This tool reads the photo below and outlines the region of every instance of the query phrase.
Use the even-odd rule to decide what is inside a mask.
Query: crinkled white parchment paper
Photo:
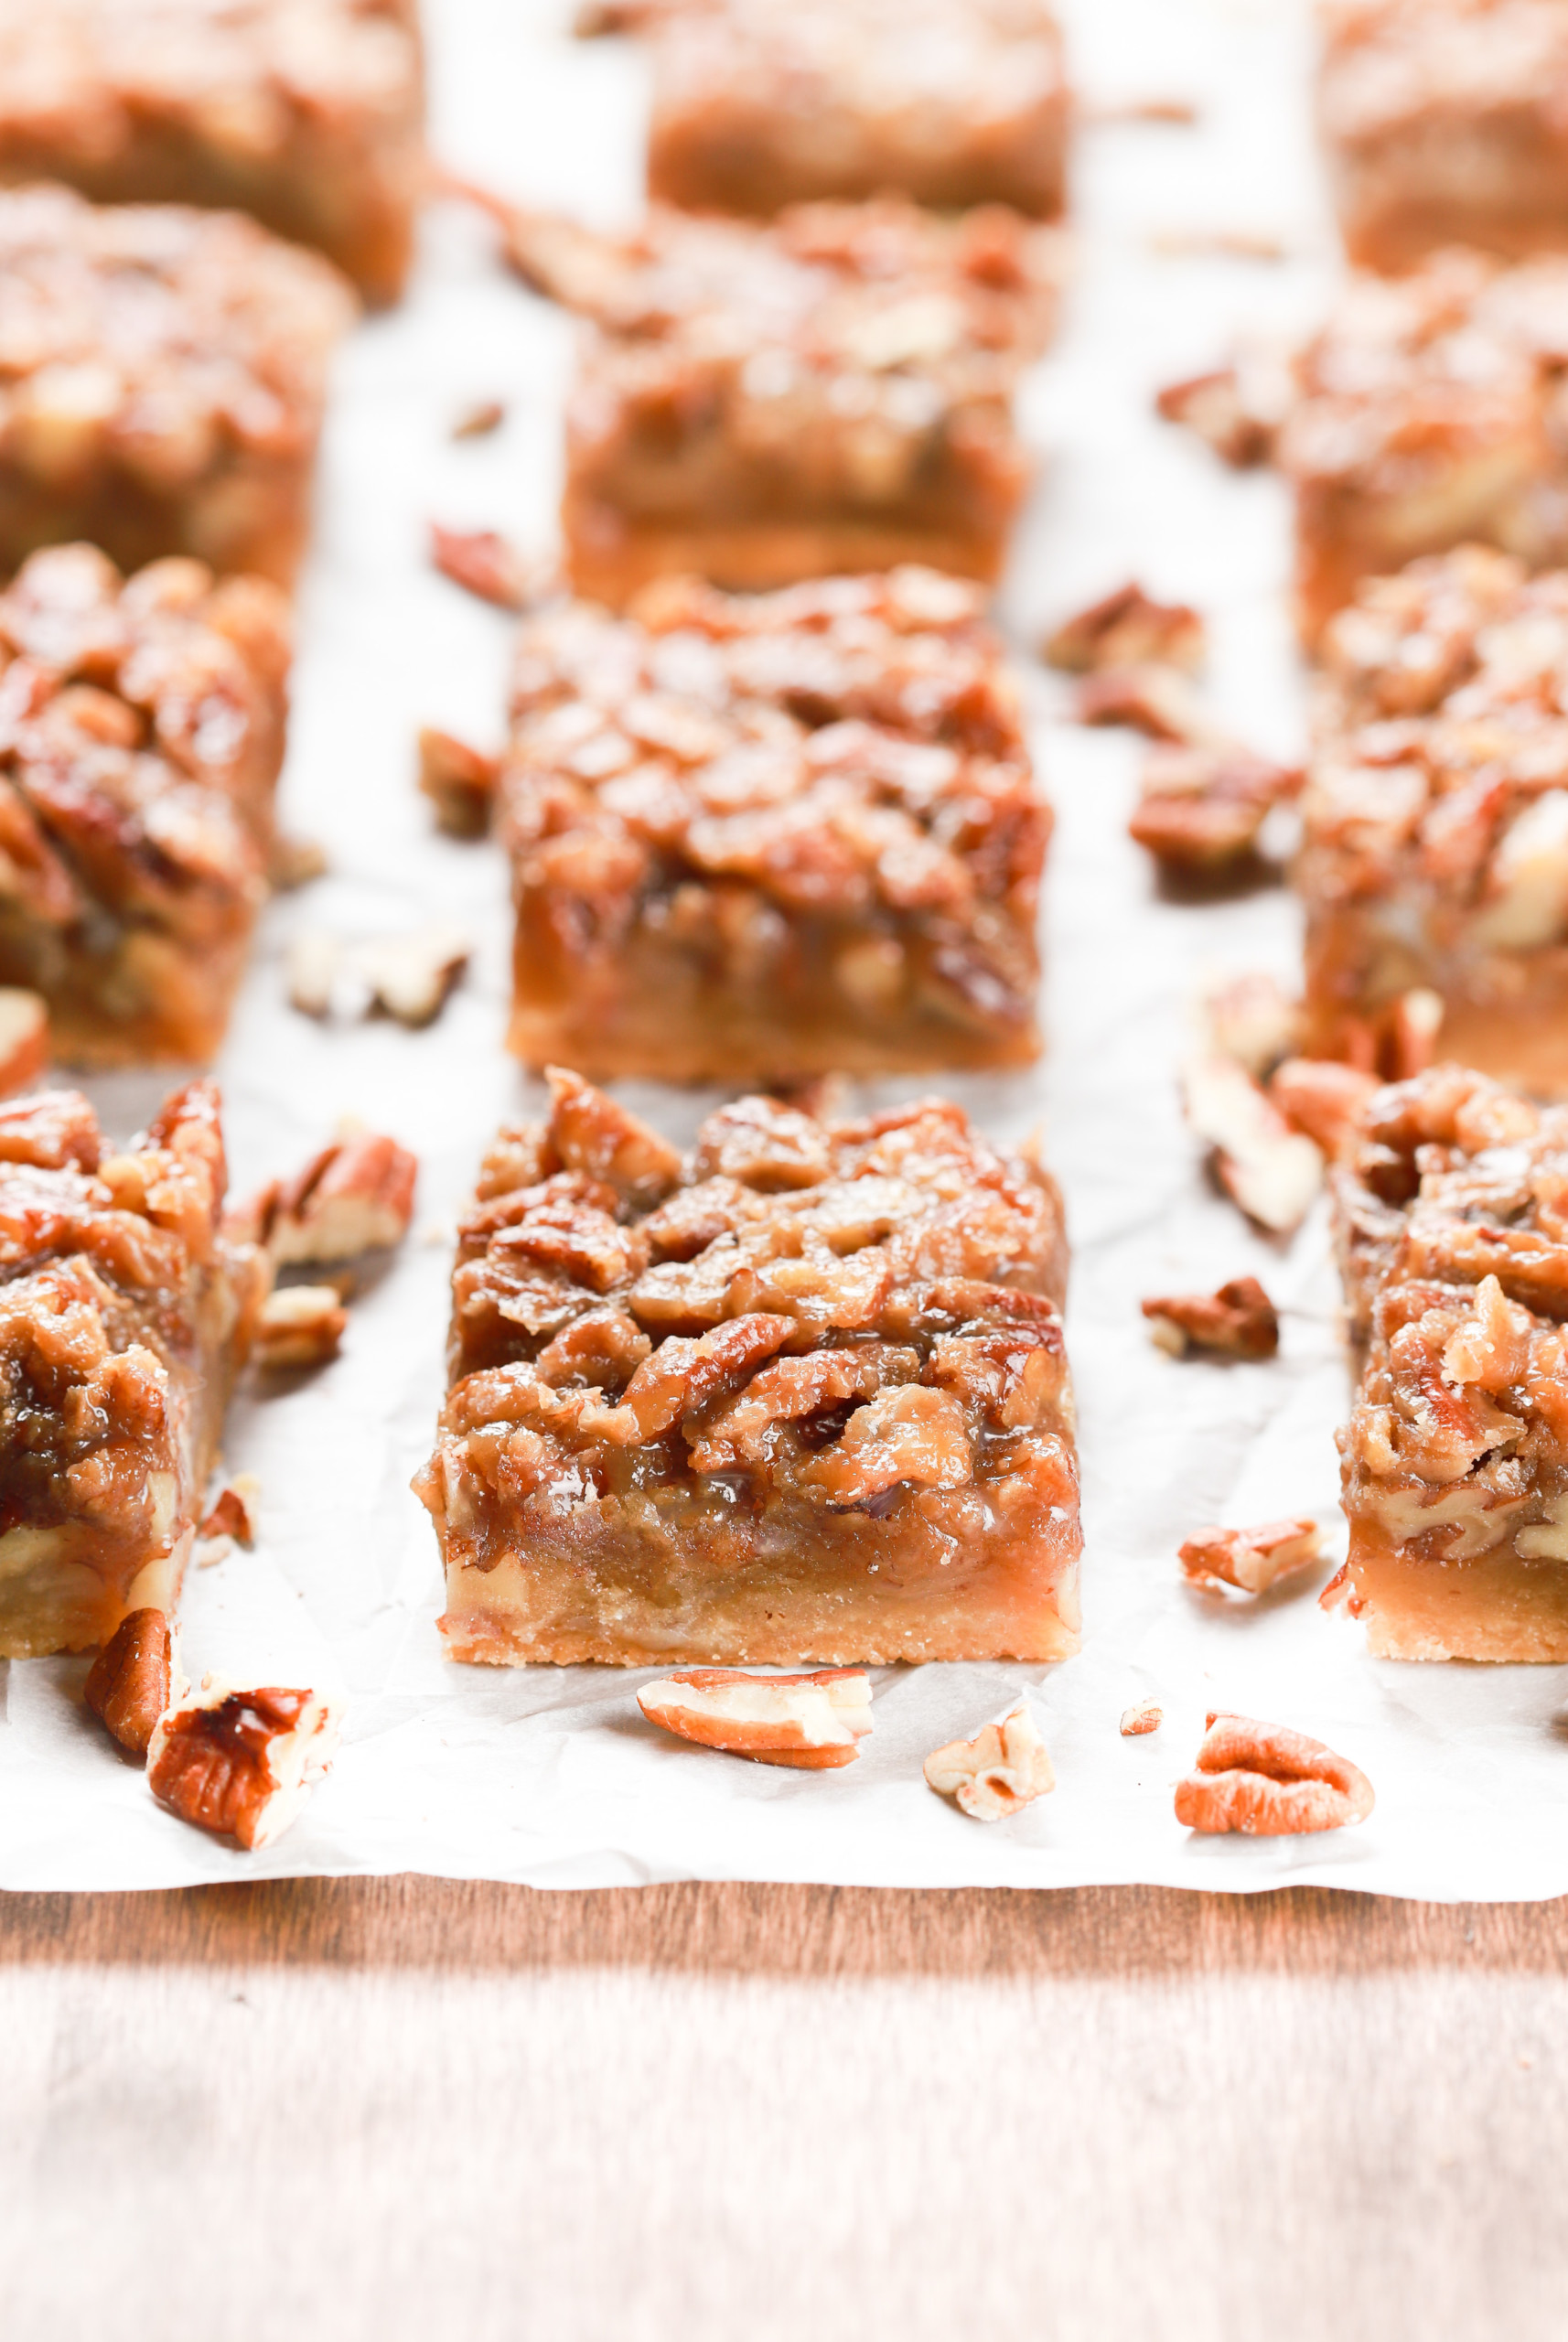
[[[236,1187],[295,1166],[350,1110],[416,1147],[423,1163],[417,1230],[378,1287],[356,1303],[342,1359],[301,1387],[235,1408],[226,1458],[263,1478],[260,1544],[188,1579],[183,1611],[187,1664],[258,1680],[336,1681],[351,1703],[342,1756],[295,1830],[265,1855],[242,1857],[163,1815],[80,1704],[84,1660],[0,1664],[0,1885],[121,1889],[278,1874],[416,1871],[579,1887],[689,1876],[943,1885],[1143,1881],[1235,1890],[1307,1881],[1441,1898],[1544,1896],[1568,1891],[1568,1759],[1563,1671],[1372,1663],[1353,1624],[1319,1612],[1316,1579],[1252,1606],[1202,1595],[1179,1583],[1174,1548],[1197,1525],[1316,1511],[1342,1552],[1333,1432],[1348,1396],[1322,1217],[1286,1249],[1260,1241],[1207,1186],[1175,1098],[1188,1002],[1208,975],[1253,966],[1293,976],[1298,925],[1277,886],[1203,908],[1165,901],[1124,830],[1139,756],[1128,739],[1065,726],[1057,682],[1032,670],[1041,763],[1059,810],[1047,905],[1051,1055],[1037,1075],[951,1085],[986,1128],[1016,1138],[1045,1112],[1075,1247],[1069,1339],[1079,1395],[1086,1538],[1083,1654],[1056,1669],[999,1664],[876,1671],[875,1734],[845,1771],[799,1775],[695,1751],[644,1725],[618,1671],[459,1669],[440,1654],[435,1542],[407,1482],[427,1451],[439,1399],[450,1232],[487,1135],[530,1091],[502,1051],[509,917],[499,854],[435,839],[412,782],[418,724],[497,739],[510,627],[426,569],[425,523],[500,526],[531,547],[550,542],[570,329],[495,266],[478,220],[436,210],[410,301],[362,328],[346,355],[326,447],[317,546],[303,595],[285,818],[328,845],[334,875],[272,909],[222,1064]],[[1018,639],[1132,573],[1210,618],[1216,705],[1259,746],[1288,754],[1300,741],[1300,688],[1284,608],[1287,522],[1277,482],[1230,474],[1149,411],[1155,386],[1211,361],[1239,328],[1310,319],[1335,266],[1310,145],[1305,9],[1294,0],[1078,0],[1067,9],[1079,81],[1091,99],[1191,93],[1200,124],[1086,128],[1077,174],[1080,267],[1061,342],[1027,387],[1023,412],[1044,462],[1002,607]],[[429,0],[436,146],[451,164],[518,194],[610,220],[635,209],[640,177],[641,66],[623,44],[571,44],[560,12],[514,0]],[[1176,1827],[1170,1799],[1212,1705],[1291,1723],[1352,1756],[1376,1784],[1377,1812],[1362,1829],[1294,1842],[1202,1841]],[[436,916],[467,923],[480,946],[472,975],[432,1030],[307,1023],[284,1003],[280,954],[301,924],[374,935]],[[1057,1793],[1008,1823],[975,1825],[923,1787],[923,1756],[1002,1712],[1022,1692],[1043,1726],[1058,1773]],[[1149,1291],[1203,1288],[1251,1268],[1282,1305],[1283,1355],[1259,1367],[1172,1362],[1148,1344],[1136,1304]],[[1293,254],[1283,264],[1158,253],[1162,229],[1278,231]],[[163,1085],[132,1077],[95,1086],[111,1127],[132,1129]],[[630,1102],[685,1136],[709,1101],[632,1086]],[[496,436],[454,444],[453,417],[491,396],[510,408]],[[1121,1709],[1150,1694],[1165,1706],[1161,1733],[1121,1740]]]

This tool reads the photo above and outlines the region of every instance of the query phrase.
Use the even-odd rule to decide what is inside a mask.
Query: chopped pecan
[[[645,1211],[663,1199],[677,1186],[682,1170],[680,1153],[645,1123],[572,1070],[553,1066],[545,1070],[553,1101],[548,1129],[550,1141],[563,1166],[605,1182],[629,1210]]]
[[[1179,1357],[1191,1348],[1234,1357],[1259,1360],[1277,1353],[1279,1332],[1277,1313],[1258,1279],[1246,1276],[1228,1282],[1211,1295],[1189,1295],[1144,1299],[1140,1305],[1156,1344]]]
[[[1128,822],[1129,834],[1166,866],[1194,873],[1215,872],[1253,853],[1264,821],[1273,807],[1294,794],[1301,780],[1300,771],[1280,767],[1228,743],[1210,743],[1154,751],[1145,761],[1140,801]]]
[[[0,987],[0,1096],[16,1092],[37,1080],[47,1068],[51,1051],[48,1006],[42,996],[31,991],[12,987]]]
[[[277,1266],[348,1262],[402,1241],[412,1219],[417,1158],[392,1138],[366,1133],[338,1140],[319,1153],[293,1179],[271,1182],[251,1203],[229,1216],[229,1232],[264,1246]]]
[[[689,1431],[692,1465],[700,1473],[720,1472],[757,1466],[766,1460],[768,1434],[778,1425],[815,1416],[854,1401],[870,1398],[884,1386],[915,1382],[920,1370],[917,1351],[875,1343],[853,1349],[822,1351],[779,1359],[756,1375],[746,1389]]]
[[[1118,1729],[1122,1736],[1142,1736],[1157,1731],[1163,1724],[1163,1708],[1153,1699],[1144,1699],[1123,1710]]]
[[[1066,1369],[1059,1323],[1047,1322],[1036,1327],[1015,1326],[959,1336],[940,1336],[933,1341],[921,1379],[938,1388],[947,1388],[973,1404],[993,1429],[1014,1431],[1036,1424],[1061,1391]]]
[[[1329,1830],[1364,1820],[1373,1810],[1374,1792],[1364,1773],[1323,1744],[1292,1729],[1221,1713],[1208,1715],[1206,1735],[1197,1756],[1197,1770],[1178,1784],[1174,1802],[1176,1821],[1205,1834],[1235,1832],[1256,1835],[1288,1835]]]
[[[306,929],[291,939],[285,957],[285,985],[289,1004],[302,1014],[323,1019],[331,1013],[338,976],[345,957],[340,939],[323,930]]]
[[[728,1177],[711,1177],[677,1189],[641,1223],[654,1262],[689,1263],[724,1236],[736,1234],[748,1224],[768,1218],[773,1207],[756,1190]]]
[[[534,1370],[542,1381],[557,1385],[577,1384],[619,1393],[652,1348],[649,1338],[625,1311],[612,1305],[589,1309],[556,1332],[534,1359]]]
[[[506,419],[507,408],[501,401],[493,399],[474,403],[461,411],[451,424],[451,437],[459,441],[489,435],[499,427]]]
[[[1205,993],[1200,1003],[1200,1017],[1211,1054],[1234,1059],[1260,1081],[1296,1046],[1301,1022],[1300,1004],[1273,976],[1262,972],[1247,972],[1227,979]]]
[[[448,925],[438,923],[357,947],[354,962],[371,994],[373,1004],[413,1029],[433,1022],[468,962],[472,948],[466,935]]]
[[[275,1370],[304,1369],[325,1363],[337,1356],[349,1320],[335,1287],[298,1284],[277,1288],[267,1298],[260,1311],[254,1351],[259,1367]]]
[[[1445,1010],[1441,994],[1427,987],[1412,987],[1400,995],[1391,1012],[1385,1044],[1386,1069],[1391,1080],[1402,1080],[1422,1073],[1434,1064]]]
[[[1263,381],[1251,369],[1230,365],[1167,385],[1157,393],[1155,406],[1162,417],[1193,431],[1226,463],[1243,469],[1269,460],[1284,413],[1283,386]]]
[[[1008,1817],[1055,1789],[1055,1775],[1047,1747],[1026,1708],[1020,1704],[1002,1723],[988,1725],[972,1741],[959,1741],[944,1746],[925,1759],[924,1773],[929,1785],[940,1795],[954,1797],[962,1810],[979,1821],[993,1821]]]
[[[433,523],[430,530],[431,556],[434,566],[450,580],[476,596],[510,611],[523,612],[537,603],[548,588],[552,574],[546,565],[523,556],[507,539],[493,532],[456,532]]]
[[[698,1133],[694,1161],[696,1177],[726,1176],[762,1193],[811,1187],[828,1177],[833,1165],[828,1133],[811,1117],[768,1098],[751,1095],[719,1110],[703,1123]]]
[[[1294,1517],[1247,1530],[1209,1527],[1182,1543],[1178,1555],[1185,1575],[1194,1583],[1210,1587],[1223,1583],[1252,1595],[1262,1594],[1282,1580],[1313,1567],[1321,1558],[1322,1532],[1316,1521]]]
[[[762,1676],[727,1669],[697,1669],[679,1672],[642,1688],[636,1696],[644,1716],[669,1732],[699,1744],[768,1763],[805,1769],[838,1768],[855,1760],[859,1741],[872,1730],[870,1684],[864,1671],[832,1669],[793,1675]]]
[[[967,1485],[972,1477],[973,1462],[963,1406],[951,1392],[913,1383],[883,1391],[852,1415],[840,1438],[812,1461],[801,1476],[806,1485],[820,1488],[828,1501],[843,1509],[871,1502],[901,1485],[951,1489]]]
[[[1337,1157],[1356,1136],[1360,1112],[1379,1085],[1375,1077],[1338,1061],[1291,1058],[1277,1067],[1268,1083],[1268,1096],[1289,1124],[1313,1140],[1329,1158]]]
[[[894,1285],[895,1267],[887,1249],[872,1244],[842,1259],[825,1245],[809,1243],[800,1256],[786,1254],[737,1266],[725,1303],[727,1312],[776,1311],[816,1327],[851,1330],[868,1326],[877,1317]]]
[[[169,1702],[175,1684],[174,1641],[166,1614],[151,1607],[130,1611],[98,1656],[87,1678],[84,1693],[87,1705],[99,1716],[113,1737],[127,1751],[145,1759],[155,1727]]]
[[[184,1696],[159,1718],[147,1752],[149,1785],[159,1802],[180,1819],[252,1851],[275,1841],[297,1816],[309,1789],[327,1769],[338,1741],[341,1716],[335,1700],[311,1690],[268,1687],[245,1691],[209,1674],[194,1700]]]
[[[1292,1130],[1257,1082],[1235,1061],[1213,1056],[1190,1060],[1184,1071],[1183,1085],[1187,1117],[1196,1133],[1210,1145],[1220,1183],[1249,1216],[1273,1232],[1288,1233],[1300,1224],[1322,1187],[1322,1157],[1310,1140]]]
[[[329,865],[326,850],[317,840],[278,832],[274,835],[268,853],[268,879],[274,890],[290,893],[325,875]]]
[[[61,1169],[70,1166],[88,1173],[96,1172],[101,1159],[101,1135],[97,1117],[88,1099],[77,1090],[53,1090],[36,1093],[9,1104],[0,1104],[0,1161],[46,1169]]]
[[[1200,615],[1188,606],[1162,604],[1149,597],[1139,584],[1132,581],[1067,619],[1046,639],[1043,657],[1054,668],[1079,674],[1153,664],[1193,670],[1203,664],[1206,633]]]
[[[499,758],[481,752],[448,733],[434,727],[423,727],[418,735],[419,789],[435,808],[437,827],[447,834],[467,840],[484,836],[489,829],[499,776]]]
[[[637,1423],[642,1439],[652,1439],[746,1378],[762,1362],[776,1354],[794,1331],[794,1321],[783,1316],[749,1315],[736,1317],[696,1338],[670,1337],[637,1367],[620,1402]]]
[[[1470,1310],[1444,1345],[1442,1364],[1444,1380],[1459,1387],[1472,1385],[1497,1394],[1525,1380],[1530,1362],[1532,1320],[1530,1312],[1507,1299],[1496,1275],[1487,1275],[1474,1292]]]
[[[1077,687],[1073,709],[1078,721],[1087,726],[1122,725],[1136,729],[1159,741],[1186,744],[1216,741],[1215,730],[1191,682],[1176,669],[1152,663],[1105,669],[1086,675]]]
[[[199,1534],[203,1538],[228,1537],[247,1547],[254,1543],[261,1482],[255,1475],[242,1472],[225,1484],[200,1525]]]

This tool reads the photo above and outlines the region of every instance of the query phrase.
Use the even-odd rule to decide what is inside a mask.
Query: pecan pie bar
[[[1544,248],[1568,248],[1568,16],[1559,0],[1320,0],[1323,46],[1317,112],[1346,244],[1356,262],[1392,274],[1446,244],[1470,244],[1516,258]]]
[[[252,576],[215,581],[203,564],[177,557],[153,564],[126,582],[97,549],[78,543],[36,553],[0,597],[0,984],[30,987],[48,1000],[57,1058],[79,1065],[206,1061],[219,1047],[265,887],[274,790],[284,745],[289,639],[287,603],[275,586]]]
[[[866,1121],[828,1124],[763,1097],[746,1098],[709,1117],[687,1159],[576,1076],[554,1071],[551,1118],[499,1134],[460,1234],[450,1347],[451,1388],[435,1455],[415,1485],[434,1516],[446,1571],[446,1648],[467,1660],[843,1664],[991,1657],[1051,1660],[1077,1649],[1079,1529],[1071,1398],[1058,1306],[1065,1277],[1065,1242],[1057,1193],[1033,1162],[992,1151],[952,1104],[929,1099]]]
[[[1431,1004],[1437,1052],[1541,1092],[1568,1093],[1568,572],[1528,577],[1510,558],[1472,546],[1368,585],[1326,630],[1318,738],[1303,804],[1304,841],[1296,875],[1305,906],[1308,1051],[1399,1072],[1399,1029],[1412,997]]]
[[[1568,1109],[1539,1107],[1472,1070],[1446,1063],[1370,1096],[1336,1179],[1337,1221],[1352,1320],[1367,1353],[1350,1423],[1341,1436],[1343,1503],[1351,1528],[1348,1561],[1324,1600],[1342,1599],[1366,1624],[1373,1654],[1411,1659],[1568,1661]]]
[[[87,539],[127,569],[173,553],[197,557],[220,571],[253,570],[287,585],[305,545],[311,481],[332,348],[354,313],[351,293],[320,257],[284,243],[242,216],[166,206],[93,206],[61,187],[0,191],[0,575],[43,544]]]
[[[1543,257],[1510,267],[1476,252],[1451,249],[1402,280],[1353,276],[1330,320],[1297,358],[1295,400],[1278,435],[1275,450],[1295,494],[1297,606],[1305,635],[1315,641],[1329,616],[1349,599],[1361,577],[1393,572],[1411,560],[1473,540],[1492,544],[1540,567],[1568,556],[1568,466],[1560,417],[1568,350],[1568,258]]]
[[[618,242],[537,214],[507,214],[508,252],[528,281],[590,320],[569,405],[563,524],[573,585],[596,598],[618,605],[651,576],[690,571],[742,590],[913,561],[991,581],[1031,472],[1011,411],[1016,378],[1050,338],[1061,274],[1062,234],[992,206],[947,221],[894,199],[862,205],[800,205],[765,227],[654,208],[640,231]]]
[[[1019,1064],[1037,1054],[1036,908],[1051,815],[1032,777],[1015,692],[970,584],[908,568],[741,597],[682,579],[647,588],[625,619],[581,603],[563,605],[526,624],[514,674],[502,828],[512,856],[518,916],[510,1047],[532,1067],[560,1060],[600,1075],[639,1073],[673,1080],[797,1081],[831,1072]]]
[[[423,174],[421,49],[411,0],[0,0],[0,181],[60,180],[102,202],[168,201],[246,210],[276,234],[322,250],[374,300],[392,300],[401,289],[411,255],[413,213]]]
[[[1042,0],[722,0],[722,5],[677,7],[656,21],[648,183],[654,197],[692,209],[767,216],[798,201],[901,194],[939,209],[1002,201],[1032,217],[1052,217],[1063,209],[1069,105],[1060,33]]]
[[[90,1102],[73,1091],[45,1092],[0,1106],[0,1656],[25,1657],[102,1644],[132,1610],[171,1611],[192,1542],[233,1376],[243,1360],[270,1275],[263,1254],[223,1237],[219,1220],[226,1174],[216,1088],[199,1081],[173,1093],[145,1133],[124,1154],[107,1154]]]

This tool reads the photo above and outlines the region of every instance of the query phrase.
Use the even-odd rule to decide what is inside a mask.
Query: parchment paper
[[[1056,1669],[993,1664],[876,1671],[874,1735],[843,1772],[796,1775],[688,1748],[643,1724],[619,1671],[460,1669],[440,1654],[435,1541],[407,1481],[427,1452],[439,1400],[451,1230],[488,1133],[531,1094],[502,1050],[509,919],[499,854],[436,839],[412,784],[419,723],[497,740],[510,626],[427,570],[425,524],[501,526],[529,547],[550,543],[570,329],[499,271],[476,219],[435,209],[408,304],[361,328],[345,356],[325,451],[317,548],[305,585],[285,815],[329,848],[334,874],[272,908],[222,1063],[236,1189],[296,1165],[349,1110],[414,1145],[423,1164],[416,1232],[381,1283],[356,1303],[342,1359],[306,1384],[235,1407],[226,1460],[263,1479],[260,1544],[189,1577],[182,1612],[186,1661],[255,1681],[335,1681],[350,1701],[344,1751],[297,1826],[269,1853],[243,1857],[165,1816],[80,1704],[84,1660],[0,1664],[0,1884],[14,1888],[130,1888],[279,1874],[415,1871],[578,1887],[690,1876],[940,1885],[1145,1881],[1238,1891],[1306,1880],[1434,1898],[1540,1897],[1568,1891],[1568,1759],[1563,1671],[1372,1663],[1356,1626],[1317,1609],[1319,1577],[1251,1606],[1180,1584],[1174,1549],[1198,1524],[1316,1512],[1342,1553],[1333,1433],[1348,1397],[1322,1214],[1287,1248],[1262,1241],[1207,1185],[1174,1090],[1191,996],[1216,972],[1262,966],[1294,979],[1298,922],[1280,886],[1201,908],[1165,900],[1124,830],[1139,756],[1128,738],[1068,727],[1058,682],[1029,668],[1040,761],[1059,811],[1046,908],[1051,1052],[1036,1076],[950,1084],[986,1128],[1017,1138],[1045,1112],[1075,1248],[1069,1339],[1079,1397],[1086,1531],[1084,1652]],[[1076,169],[1079,270],[1062,340],[1027,387],[1023,410],[1043,467],[1001,608],[1023,650],[1048,620],[1133,574],[1208,616],[1215,708],[1261,747],[1299,747],[1302,694],[1283,599],[1289,543],[1282,491],[1267,475],[1235,476],[1150,413],[1155,386],[1214,360],[1239,328],[1308,322],[1337,265],[1310,146],[1305,15],[1294,0],[1076,0],[1066,8],[1078,81],[1090,102],[1191,94],[1199,124],[1087,127]],[[521,0],[429,0],[436,148],[447,161],[512,192],[612,220],[634,210],[640,183],[641,64],[625,44],[574,45],[559,15]],[[1175,1824],[1170,1797],[1216,1704],[1294,1724],[1353,1756],[1376,1784],[1376,1814],[1359,1830],[1289,1842],[1201,1841]],[[466,923],[479,943],[474,972],[432,1030],[309,1023],[285,1005],[280,956],[299,925],[372,936],[437,916]],[[1057,1792],[1009,1823],[976,1825],[924,1788],[923,1756],[1004,1712],[1023,1692],[1054,1755]],[[1149,1345],[1136,1305],[1148,1291],[1206,1288],[1253,1269],[1283,1309],[1282,1357],[1260,1367],[1173,1362]],[[1285,263],[1161,254],[1153,236],[1217,228],[1281,234]],[[713,1100],[630,1085],[624,1094],[672,1134],[688,1135]],[[139,1076],[94,1085],[109,1126],[128,1133],[165,1086]],[[455,415],[492,396],[510,409],[494,438],[453,443]],[[1160,1733],[1123,1742],[1118,1714],[1143,1694],[1165,1703]]]

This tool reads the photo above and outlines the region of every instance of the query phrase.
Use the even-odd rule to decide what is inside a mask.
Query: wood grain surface
[[[145,1896],[0,1897],[0,2304],[5,2337],[1559,2337],[1568,2325],[1568,1928],[1564,1905],[1432,1907],[1305,1890],[1241,1899],[1136,1889],[985,1895],[693,1885],[582,1895],[395,1878],[283,1883]]]

